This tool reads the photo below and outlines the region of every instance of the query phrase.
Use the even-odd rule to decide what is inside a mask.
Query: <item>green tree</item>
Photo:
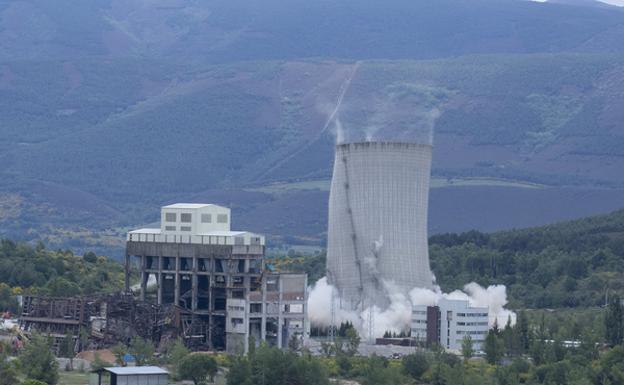
[[[358,350],[361,339],[355,328],[351,327],[346,330],[345,335],[345,351],[350,357],[356,354]]]
[[[419,380],[423,374],[427,371],[430,365],[425,354],[418,352],[416,353],[410,354],[403,357],[402,362],[402,366],[403,372],[411,377],[416,380]]]
[[[118,343],[111,349],[111,353],[115,356],[115,363],[120,366],[126,366],[126,363],[124,358],[127,353],[128,353],[128,349],[124,344],[120,343]]]
[[[525,311],[520,311],[518,315],[518,319],[517,321],[516,328],[518,331],[520,348],[520,352],[524,353],[528,352],[530,343],[529,329],[529,325],[527,316]]]
[[[13,362],[8,360],[8,354],[10,350],[10,346],[4,342],[0,342],[0,385],[13,385],[18,382],[17,377],[17,371]]]
[[[167,362],[174,367],[174,376],[179,378],[179,366],[183,359],[190,354],[189,350],[185,346],[181,339],[177,339],[169,348],[167,352]]]
[[[80,293],[80,288],[77,283],[69,281],[69,280],[63,277],[57,277],[49,281],[45,288],[48,292],[50,296],[59,297],[69,297],[77,295]]]
[[[204,383],[208,377],[210,378],[210,382],[213,382],[218,369],[217,363],[215,359],[205,354],[198,353],[196,354],[190,354],[183,358],[178,367],[178,373],[181,379],[190,380],[196,385]]]
[[[609,345],[614,346],[622,344],[624,337],[624,314],[621,301],[619,295],[614,295],[610,297],[605,316],[606,340]]]
[[[83,258],[86,262],[91,263],[96,263],[97,259],[97,255],[93,252],[91,251],[87,251],[83,256]]]
[[[500,360],[502,358],[504,347],[503,343],[498,336],[494,330],[490,330],[487,335],[484,344],[484,350],[486,354],[486,359],[488,363],[493,364],[497,364]]]
[[[61,343],[59,347],[59,357],[68,358],[69,360],[69,365],[68,369],[73,371],[73,359],[75,355],[74,346],[74,339],[72,335],[68,333],[64,338]]]
[[[609,384],[613,385],[618,384],[624,384],[624,346],[618,345],[603,355],[599,361],[599,366],[595,374],[595,384]]]
[[[51,350],[51,342],[46,338],[37,334],[33,334],[30,339],[26,344],[19,357],[19,362],[21,370],[26,378],[42,381],[49,385],[55,385],[58,380],[58,364]]]
[[[400,373],[396,370],[389,367],[387,358],[374,355],[367,359],[363,378],[362,385],[396,385],[402,383]]]
[[[238,356],[233,358],[233,361],[231,365],[227,374],[227,385],[253,385],[251,381],[252,376],[251,367],[249,361],[246,357],[242,357]]]
[[[137,366],[145,365],[152,360],[155,350],[154,345],[149,341],[137,336],[133,338],[130,344],[128,351],[135,358]]]
[[[474,353],[473,344],[472,339],[470,335],[465,335],[462,341],[462,345],[461,349],[464,360],[468,360],[471,359]]]
[[[101,359],[99,353],[95,352],[94,355],[94,359],[90,366],[92,371],[96,371],[106,367],[113,366]]]
[[[11,287],[2,281],[0,284],[0,312],[7,311],[14,313],[18,312],[18,303],[16,298],[11,291]]]

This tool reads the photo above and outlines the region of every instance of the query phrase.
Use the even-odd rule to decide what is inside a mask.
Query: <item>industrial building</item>
[[[257,346],[264,340],[269,346],[282,348],[303,346],[305,336],[309,335],[309,326],[307,318],[307,274],[267,273],[262,278],[261,290],[251,291],[245,299],[238,299],[232,298],[227,300],[227,311],[228,321],[226,325],[227,349],[229,353],[238,353],[247,352],[249,348],[250,336]]]
[[[429,346],[436,344],[450,350],[460,350],[465,336],[471,336],[474,350],[481,350],[488,331],[489,309],[485,307],[471,307],[468,300],[453,300],[441,298],[437,306],[413,306],[411,333],[413,337]]]
[[[427,233],[427,216],[432,149],[430,145],[392,142],[364,142],[337,145],[330,193],[327,260],[328,281],[337,288],[340,298],[340,306],[350,310],[362,310],[374,305],[384,309],[388,304],[388,283],[392,283],[392,290],[398,290],[406,294],[415,287],[430,288],[433,278],[429,264]]]
[[[253,233],[231,230],[231,209],[211,204],[188,204],[180,203],[162,207],[160,228],[129,231],[127,236],[126,259],[126,291],[130,290],[130,270],[133,265],[137,266],[140,276],[139,293],[140,299],[161,306],[172,304],[184,310],[181,322],[186,325],[194,345],[239,352],[248,349],[248,335],[255,335],[257,341],[266,340],[279,347],[285,346],[282,340],[298,333],[303,336],[307,321],[306,293],[307,277],[302,275],[268,273],[264,271],[265,237]],[[293,307],[302,310],[296,314],[300,328],[294,328]],[[148,285],[153,282],[153,291]]]

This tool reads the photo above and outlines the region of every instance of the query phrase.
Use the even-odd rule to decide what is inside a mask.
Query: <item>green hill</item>
[[[512,306],[543,308],[558,307],[597,306],[605,303],[606,292],[623,294],[624,285],[624,209],[610,214],[571,221],[542,227],[485,234],[476,231],[459,234],[442,234],[430,238],[430,247],[432,267],[438,281],[445,290],[455,289],[468,282],[475,281],[483,285],[503,284],[507,286]]]

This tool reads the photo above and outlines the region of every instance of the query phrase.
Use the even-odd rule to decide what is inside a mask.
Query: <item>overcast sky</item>
[[[624,0],[596,0],[607,4],[608,4],[621,7],[624,7]],[[546,2],[549,0],[533,0],[531,1],[540,2]]]

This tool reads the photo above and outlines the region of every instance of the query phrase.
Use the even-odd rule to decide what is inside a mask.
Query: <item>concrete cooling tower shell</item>
[[[431,146],[411,143],[377,142],[338,144],[336,150],[329,204],[327,267],[329,282],[336,287],[341,299],[340,307],[355,310],[368,308],[373,304],[383,308],[388,304],[388,292],[398,290],[406,294],[415,287],[431,288],[432,276],[429,263],[427,233],[427,214],[432,150]],[[395,285],[389,290],[387,283]]]

